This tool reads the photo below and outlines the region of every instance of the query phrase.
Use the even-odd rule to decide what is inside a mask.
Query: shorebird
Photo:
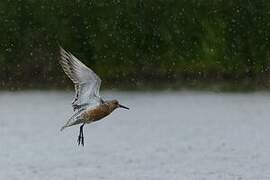
[[[101,83],[101,79],[89,68],[80,61],[73,55],[69,52],[65,51],[60,45],[60,63],[66,75],[71,79],[74,84],[75,88],[75,96],[72,105],[73,109],[75,112],[69,119],[65,125],[61,128],[61,132],[65,128],[76,125],[81,124],[80,129],[79,135],[77,140],[78,144],[84,146],[84,138],[83,129],[84,125],[100,120],[105,117],[112,113],[116,108],[120,108],[129,109],[128,107],[122,105],[116,100],[110,100],[106,101],[101,98],[99,94],[99,91]]]

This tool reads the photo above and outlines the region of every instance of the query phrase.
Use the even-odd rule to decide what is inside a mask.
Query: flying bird
[[[80,61],[73,55],[70,52],[66,51],[60,46],[60,63],[66,75],[71,79],[74,84],[75,88],[75,96],[72,105],[73,109],[75,112],[69,119],[65,125],[61,128],[61,132],[65,128],[76,125],[81,124],[78,139],[78,145],[84,145],[84,138],[83,129],[84,125],[100,120],[105,117],[112,113],[115,109],[119,108],[130,109],[127,107],[119,104],[118,100],[110,100],[106,101],[101,98],[99,92],[101,83],[101,79],[89,68]]]

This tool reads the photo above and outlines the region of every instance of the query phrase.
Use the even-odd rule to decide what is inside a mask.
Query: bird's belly
[[[100,120],[110,114],[110,113],[107,112],[100,108],[94,108],[96,109],[91,109],[87,111],[83,114],[83,118],[85,122],[85,123],[89,123]]]

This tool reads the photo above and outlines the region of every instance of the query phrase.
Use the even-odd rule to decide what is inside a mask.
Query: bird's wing
[[[60,63],[64,71],[69,78],[73,81],[75,88],[75,95],[74,99],[72,103],[74,110],[91,105],[95,105],[100,104],[102,100],[101,99],[99,93],[100,86],[101,84],[101,80],[91,69],[86,66],[81,62],[73,55],[69,52],[65,51],[61,46],[60,49],[60,53],[61,57],[60,59]]]

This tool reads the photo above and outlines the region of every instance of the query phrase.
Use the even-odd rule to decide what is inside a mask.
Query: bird
[[[130,109],[125,106],[120,104],[118,100],[114,99],[115,100],[105,100],[101,97],[99,92],[101,84],[101,80],[99,76],[95,72],[89,68],[78,59],[74,55],[69,52],[65,50],[59,45],[60,51],[60,58],[59,62],[64,72],[71,80],[74,84],[75,91],[75,95],[73,100],[72,105],[74,113],[68,120],[64,126],[60,129],[61,131],[68,127],[80,124],[80,128],[79,135],[77,141],[78,145],[84,146],[84,137],[83,128],[85,124],[89,124],[93,122],[98,121],[102,119],[112,113],[115,109],[119,108]]]

